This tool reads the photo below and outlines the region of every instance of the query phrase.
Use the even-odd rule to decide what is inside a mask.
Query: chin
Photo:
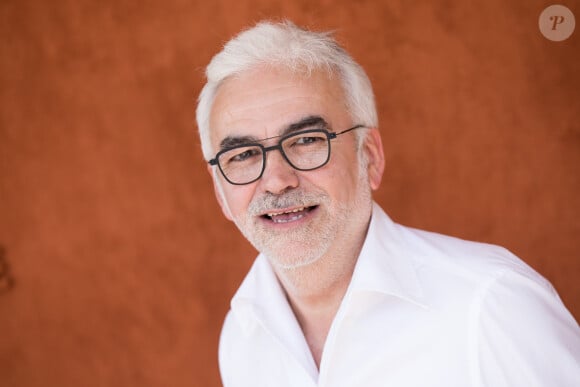
[[[270,244],[269,246],[262,246],[262,249],[257,249],[264,254],[275,268],[283,270],[290,270],[304,268],[318,261],[327,252],[330,245],[327,243],[319,243],[315,246],[309,246],[303,242],[295,243],[284,244],[276,247],[274,247]]]
[[[299,269],[304,268],[316,262],[321,257],[285,257],[281,259],[274,257],[270,255],[266,255],[271,264],[277,269],[287,271],[295,270]]]

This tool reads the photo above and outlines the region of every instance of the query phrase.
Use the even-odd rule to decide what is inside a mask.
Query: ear
[[[208,164],[207,168],[208,172],[212,178],[213,185],[214,189],[214,193],[224,215],[228,220],[233,221],[233,218],[230,211],[223,193],[223,189],[219,186],[220,182],[216,180],[220,177],[215,175],[215,168]]]
[[[371,128],[365,139],[363,146],[363,151],[365,152],[367,160],[367,168],[370,186],[372,190],[377,190],[381,183],[385,165],[385,162],[381,136],[378,128]]]

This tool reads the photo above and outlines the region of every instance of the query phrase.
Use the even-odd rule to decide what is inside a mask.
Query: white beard
[[[246,216],[233,219],[236,225],[255,248],[266,256],[274,267],[285,270],[296,269],[314,263],[326,254],[337,241],[351,238],[351,234],[361,230],[368,221],[368,210],[372,202],[371,192],[365,167],[360,169],[356,189],[358,193],[356,198],[350,203],[336,203],[323,191],[307,193],[298,188],[276,196],[269,194],[253,200],[248,209]],[[314,219],[304,226],[281,232],[274,231],[255,219],[260,214],[277,209],[304,207],[312,206],[314,204],[318,205],[317,212]]]

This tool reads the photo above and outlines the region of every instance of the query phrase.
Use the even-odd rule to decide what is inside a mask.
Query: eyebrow
[[[240,145],[259,142],[275,138],[281,137],[300,130],[312,127],[316,127],[318,129],[329,129],[329,124],[320,116],[316,116],[308,116],[296,122],[289,125],[283,129],[279,135],[260,139],[254,136],[226,136],[220,143],[220,150],[221,150]]]

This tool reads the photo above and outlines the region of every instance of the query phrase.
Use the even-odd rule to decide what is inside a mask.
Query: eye
[[[235,149],[227,153],[227,163],[235,163],[248,161],[253,158],[261,155],[261,152],[259,148],[242,148],[238,149]]]
[[[301,137],[294,143],[300,145],[305,145],[314,143],[324,140],[320,137],[316,136],[310,136],[306,137]]]
[[[306,133],[295,137],[291,143],[291,146],[304,146],[319,145],[327,141],[327,137],[320,133]]]

